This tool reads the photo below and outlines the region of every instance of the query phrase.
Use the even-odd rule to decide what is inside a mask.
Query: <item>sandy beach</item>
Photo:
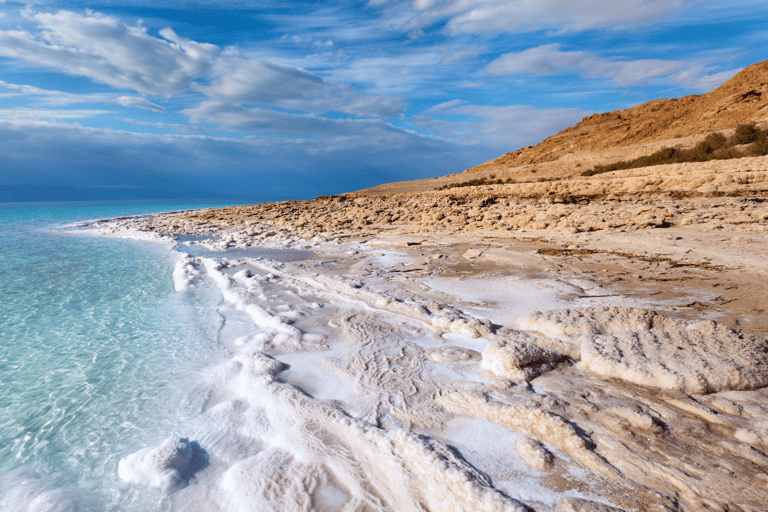
[[[746,158],[722,162],[663,166],[545,182],[378,195],[371,192],[223,209],[194,211],[99,224],[102,233],[198,237],[185,243],[197,253],[179,258],[173,278],[180,293],[203,279],[213,279],[237,322],[227,337],[232,358],[203,377],[209,390],[200,412],[209,425],[194,438],[211,462],[190,485],[158,484],[157,478],[188,445],[149,447],[120,463],[123,480],[177,491],[169,497],[176,510],[465,510],[607,511],[612,510],[765,510],[768,506],[768,357],[765,280],[768,275],[768,158]],[[287,261],[249,257],[248,250],[310,251],[312,258]]]

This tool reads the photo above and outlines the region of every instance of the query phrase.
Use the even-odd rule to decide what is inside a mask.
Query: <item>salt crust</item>
[[[233,398],[212,408],[208,414],[219,415],[219,410],[235,407],[244,413],[242,423],[221,425],[231,435],[241,436],[238,443],[252,448],[239,453],[239,460],[229,458],[227,462],[218,455],[220,443],[201,440],[210,448],[214,473],[207,478],[220,490],[212,496],[221,508],[241,512],[254,510],[308,511],[316,494],[332,485],[343,500],[335,508],[344,512],[357,510],[420,512],[426,509],[435,511],[456,511],[456,510],[497,511],[523,511],[525,508],[494,489],[489,479],[477,471],[446,445],[417,435],[405,429],[382,430],[366,422],[352,418],[330,404],[308,397],[297,388],[278,380],[277,375],[284,365],[261,353],[236,356],[217,372]],[[237,452],[227,451],[228,457],[238,458]],[[221,416],[233,421],[231,413]]]
[[[554,456],[539,442],[533,439],[522,437],[516,441],[515,447],[520,458],[532,469],[542,472],[551,470],[554,464]]]
[[[196,442],[191,442],[186,438],[178,438],[176,439],[168,439],[158,446],[145,448],[120,460],[118,468],[118,474],[121,479],[127,482],[160,489],[165,492],[172,492],[183,486],[192,475],[196,469],[202,468],[206,463],[207,457]]]
[[[461,362],[481,359],[481,354],[474,350],[461,347],[447,346],[430,350],[428,354],[429,361],[437,362],[441,362],[445,363],[450,362]]]
[[[517,386],[514,391],[502,393],[503,381],[482,386],[467,382],[439,390],[436,400],[450,413],[491,421],[554,447],[591,469],[630,485],[643,509],[684,510],[717,509],[720,503],[735,503],[758,510],[764,484],[743,483],[738,475],[751,474],[750,464],[768,468],[768,459],[759,451],[743,442],[760,442],[763,429],[754,422],[737,421],[744,427],[733,435],[734,418],[725,418],[722,414],[743,414],[743,418],[765,418],[760,407],[741,400],[736,403],[716,399],[723,394],[673,399],[647,396],[645,391],[613,381],[585,378],[578,365],[573,372],[567,367],[543,377],[533,386]],[[489,324],[475,319],[452,306],[439,304],[414,294],[382,290],[380,281],[319,276],[299,267],[251,260],[250,263],[296,289],[311,289],[314,296],[330,298],[336,296],[377,315],[411,319],[439,331],[443,330],[431,321],[436,312],[451,319],[445,331],[456,332],[469,325],[476,328],[474,334],[493,342],[513,336],[578,359],[582,358],[582,337],[603,335],[598,321],[592,334],[542,336],[503,329],[496,335]],[[294,442],[290,429],[282,426],[293,409],[271,405],[270,393],[235,386],[227,400],[210,407],[205,415],[219,419],[223,426],[219,433],[198,437],[217,463],[206,475],[206,487],[214,490],[219,503],[238,503],[239,496],[228,496],[221,490],[222,473],[247,458],[278,448],[292,455],[296,464],[306,464],[308,449]],[[338,503],[331,510],[354,506],[353,489],[333,475],[324,483],[321,470],[314,496],[336,495]],[[219,281],[243,300],[243,291],[261,282],[259,276],[229,275],[219,272],[227,278]],[[522,396],[535,390],[531,406],[503,404],[500,397]],[[231,384],[244,370],[236,363],[223,372],[220,377]],[[713,417],[726,427],[722,433],[711,433],[707,426]],[[564,503],[600,507],[604,505],[580,500],[560,500]],[[318,435],[323,446],[336,436],[335,431]],[[600,316],[600,307],[581,315],[589,318]],[[420,496],[404,486],[400,491],[418,500]],[[242,411],[243,425],[238,429],[235,411]],[[669,465],[670,456],[680,460],[680,465]],[[321,417],[325,408],[319,408],[311,418]],[[242,349],[247,352],[255,347],[245,342]],[[691,459],[674,454],[677,450],[690,455]],[[397,430],[378,430],[388,436]],[[727,440],[731,436],[744,439],[739,442]],[[668,432],[658,418],[662,418],[670,428]],[[191,486],[181,493],[191,492],[199,486]],[[242,303],[259,299],[256,294]],[[563,458],[564,468],[570,463],[568,457]],[[240,510],[234,506],[221,506],[226,509]],[[647,331],[656,328],[652,321]],[[400,370],[399,362],[391,371]]]
[[[441,405],[448,411],[470,417],[481,418],[542,441],[561,450],[580,462],[588,468],[609,476],[617,476],[617,471],[591,449],[589,442],[575,429],[573,425],[556,414],[534,407],[522,405],[511,405],[494,400],[485,394],[476,392],[458,392],[441,395],[438,399]]]
[[[531,343],[517,339],[504,339],[489,343],[482,352],[482,368],[499,377],[507,378],[516,382],[526,382],[546,371],[550,370],[555,367],[562,357],[559,353],[541,348]]]
[[[196,278],[201,275],[201,271],[196,266],[197,261],[188,254],[182,254],[181,258],[175,264],[172,275],[175,291],[185,291],[192,287]]]
[[[487,329],[485,325],[450,308],[433,316],[418,303],[363,289],[362,283],[302,274],[290,276],[281,271],[281,265],[252,261],[253,266],[261,266],[267,275],[250,276],[246,271],[231,275],[223,272],[230,264],[209,259],[184,257],[178,265],[183,283],[193,284],[197,269],[204,270],[220,290],[225,301],[249,315],[259,332],[270,340],[241,339],[239,355],[209,374],[215,388],[228,399],[207,409],[211,429],[200,436],[200,442],[210,456],[211,466],[206,472],[206,487],[218,490],[204,498],[230,511],[274,510],[287,511],[309,510],[318,495],[332,495],[341,500],[332,510],[422,511],[425,507],[430,510],[523,511],[523,506],[495,490],[490,480],[444,444],[401,428],[381,429],[368,422],[352,418],[330,404],[312,398],[276,377],[286,366],[258,350],[267,349],[277,353],[320,348],[314,335],[305,334],[284,318],[268,310],[263,304],[262,281],[275,278],[335,294],[342,292],[358,299],[370,300],[385,311],[398,311],[423,317],[445,318],[445,326],[466,334],[479,335],[472,327]],[[127,481],[172,491],[182,486],[174,471],[178,441],[169,440],[158,448],[147,448],[121,460],[119,475]],[[359,314],[341,321],[346,326],[368,332],[374,324]],[[418,373],[424,356],[416,354],[414,371]],[[381,341],[374,336],[369,339],[372,346],[379,346]]]
[[[537,312],[519,320],[518,325],[521,329],[538,332],[549,338],[557,338],[563,343],[570,346],[569,355],[580,360],[582,366],[602,376],[620,379],[632,383],[689,393],[702,393],[759,388],[768,385],[768,344],[766,340],[740,333],[711,321],[692,322],[665,317],[647,309],[610,307],[612,308],[583,308],[559,310],[543,313]]]

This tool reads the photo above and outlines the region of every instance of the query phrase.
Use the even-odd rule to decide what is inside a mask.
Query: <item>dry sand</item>
[[[275,247],[313,250],[313,260],[291,263],[249,262],[250,267],[280,278],[297,293],[342,298],[345,304],[328,320],[334,340],[343,340],[347,349],[334,352],[331,365],[359,402],[341,392],[333,404],[360,424],[293,415],[280,428],[306,430],[307,420],[349,438],[345,443],[393,443],[419,452],[424,461],[442,457],[456,484],[467,481],[468,499],[437,483],[443,468],[398,454],[398,478],[415,478],[421,487],[403,499],[371,464],[390,456],[377,451],[356,460],[355,478],[370,479],[370,490],[357,492],[328,451],[316,469],[348,495],[330,510],[376,510],[364,493],[376,494],[383,510],[514,510],[524,506],[537,510],[768,510],[768,316],[768,157],[695,164],[679,164],[549,181],[425,191],[420,181],[407,193],[376,195],[375,191],[316,199],[187,212],[103,224],[104,232],[139,230],[148,233],[212,237],[212,249]],[[259,321],[282,333],[257,349],[283,361],[281,354],[329,349],[313,338],[274,323],[261,305]],[[179,276],[205,274],[233,286],[247,285],[247,275],[229,281],[201,259],[189,258],[177,268]],[[277,380],[258,389],[279,401],[292,392]],[[455,446],[460,459],[442,454],[440,441]],[[311,380],[295,377],[295,384],[313,396]],[[231,481],[233,469],[221,466],[222,482]],[[324,409],[313,402],[301,406],[302,412]],[[280,369],[258,370],[276,380]],[[349,450],[364,450],[360,446],[341,443]]]

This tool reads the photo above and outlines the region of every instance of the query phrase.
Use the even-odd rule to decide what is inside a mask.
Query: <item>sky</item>
[[[0,201],[199,198],[303,198],[340,193],[392,181],[432,177],[460,171],[546,138],[594,113],[626,108],[649,100],[707,93],[745,67],[768,58],[768,1],[649,0],[410,0],[248,1],[129,0],[0,2]]]

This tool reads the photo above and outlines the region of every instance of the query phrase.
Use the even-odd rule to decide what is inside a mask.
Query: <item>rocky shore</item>
[[[768,276],[768,156],[711,162],[667,165],[540,182],[477,186],[395,194],[352,193],[303,201],[289,201],[176,213],[130,221],[132,229],[174,235],[220,237],[219,247],[245,247],[299,240],[342,240],[391,244],[413,249],[429,247],[435,272],[447,261],[452,269],[459,262],[464,272],[486,272],[490,267],[504,272],[505,251],[534,253],[537,264],[557,268],[566,268],[583,273],[621,293],[681,301],[675,314],[686,316],[707,315],[733,327],[757,333],[768,333],[768,319],[764,313],[768,290],[762,284]]]

